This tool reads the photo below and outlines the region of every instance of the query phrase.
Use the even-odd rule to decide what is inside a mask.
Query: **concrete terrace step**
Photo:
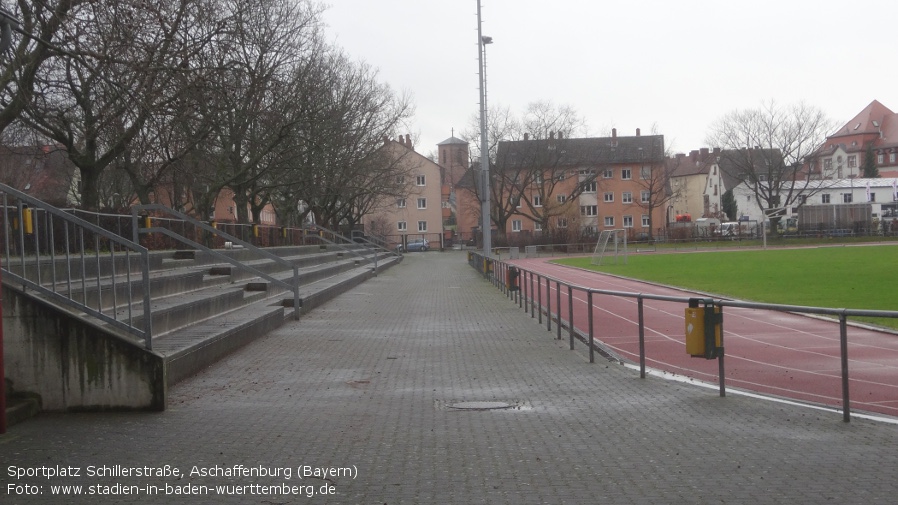
[[[153,351],[165,356],[167,384],[171,385],[192,375],[236,349],[268,333],[293,316],[292,297],[283,292],[280,296],[268,297],[194,324],[170,332],[153,340]],[[363,266],[347,270],[305,285],[300,289],[301,313],[306,313],[328,300],[348,290],[375,275],[373,269]],[[402,257],[394,257],[378,264],[379,271],[399,263]]]
[[[65,328],[47,340],[46,353],[65,345],[78,351],[72,373],[87,377],[99,373],[105,377],[84,387],[61,381],[48,384],[23,373],[24,384],[40,393],[48,410],[164,409],[167,387],[193,375],[238,348],[265,335],[299,313],[305,313],[403,260],[401,256],[352,244],[350,252],[333,246],[280,247],[265,250],[284,260],[278,262],[252,251],[238,249],[218,251],[242,264],[252,266],[256,271],[248,271],[205,251],[151,252],[149,279],[144,283],[139,262],[132,258],[102,257],[91,263],[80,263],[75,276],[70,269],[61,274],[58,259],[41,259],[21,268],[52,274],[41,277],[41,282],[60,294],[71,291],[75,300],[86,300],[90,307],[138,328],[142,327],[144,294],[149,288],[153,336],[150,349],[139,339],[76,309],[56,303],[54,299],[31,289],[16,295],[41,299],[37,307],[52,314],[47,320],[48,328]],[[296,312],[291,284],[295,269],[299,282],[299,306]],[[82,282],[80,271],[87,273],[101,271],[105,277]],[[33,402],[21,407],[27,413],[33,411]],[[96,368],[97,358],[110,366]],[[119,276],[113,282],[112,271]]]

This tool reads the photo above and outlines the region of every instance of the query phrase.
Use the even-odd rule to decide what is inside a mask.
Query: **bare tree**
[[[802,205],[801,195],[809,196],[806,186],[809,174],[803,167],[814,161],[815,152],[835,125],[821,110],[803,103],[783,107],[771,100],[758,108],[741,111],[734,111],[717,120],[712,126],[707,138],[708,145],[722,148],[720,168],[747,185],[753,193],[757,204],[771,215],[772,229],[776,229],[779,220],[778,209]]]
[[[353,62],[340,51],[333,50],[325,63],[328,71],[323,78],[323,92],[315,96],[319,106],[308,109],[300,145],[296,153],[295,174],[288,175],[294,194],[307,203],[318,224],[335,228],[356,223],[382,198],[389,195],[400,196],[405,189],[404,184],[397,184],[397,178],[406,174],[407,168],[395,154],[384,152],[381,147],[385,138],[402,126],[414,109],[406,95],[398,95],[388,86],[379,82],[376,70],[365,64]]]
[[[7,9],[18,21],[18,29],[11,40],[14,44],[12,48],[0,55],[0,64],[4,70],[0,74],[0,133],[16,120],[31,101],[34,92],[35,78],[46,60],[61,50],[57,45],[57,36],[66,21],[71,10],[82,4],[84,0],[17,0],[11,3],[4,0],[1,7],[5,8],[14,2],[18,9]]]
[[[174,96],[175,84],[187,70],[184,63],[202,49],[204,41],[187,36],[185,29],[201,18],[205,3],[197,0],[169,0],[159,3],[136,0],[82,2],[70,12],[59,32],[60,44],[67,48],[65,54],[53,54],[36,74],[33,99],[23,110],[23,121],[44,136],[53,140],[64,148],[79,171],[81,204],[88,209],[98,209],[100,175],[128,150],[130,144],[156,112],[168,106]]]
[[[563,203],[550,198],[560,186],[570,186],[565,180],[570,177],[571,161],[570,138],[584,134],[586,130],[586,123],[571,106],[557,106],[548,100],[530,103],[519,120],[506,108],[490,109],[490,164],[491,222],[496,225],[500,241],[504,239],[508,220],[517,215],[527,216],[540,224],[543,230],[550,230],[552,220],[567,215],[571,202],[596,180],[594,171],[581,178]],[[464,134],[472,145],[480,145],[473,140],[479,136],[479,122],[473,123]],[[480,197],[480,184],[475,184],[475,193]]]
[[[640,162],[638,181],[640,188],[640,194],[636,202],[639,207],[645,209],[649,222],[648,240],[654,237],[655,222],[653,217],[656,209],[664,208],[668,202],[674,199],[678,196],[671,187],[671,178],[677,167],[678,158],[674,157],[672,162],[665,162],[671,159],[668,153],[664,151],[663,143],[659,144],[652,144],[652,152],[643,152],[645,158]]]

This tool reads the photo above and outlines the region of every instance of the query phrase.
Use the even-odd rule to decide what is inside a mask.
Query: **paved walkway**
[[[860,419],[844,424],[840,415],[743,396],[717,397],[717,391],[654,377],[639,379],[636,371],[608,362],[589,364],[584,350],[571,351],[466,265],[463,252],[410,254],[403,263],[248,346],[172,390],[170,408],[163,413],[45,415],[13,427],[0,440],[0,503],[21,503],[482,504],[775,503],[893,503],[898,489],[898,425]],[[81,492],[115,492],[99,496],[54,496],[52,486],[82,486]],[[485,408],[496,402],[514,407],[501,410],[462,410],[451,407],[466,402]],[[187,497],[163,496],[166,492],[193,492]],[[39,474],[17,479],[9,473]],[[78,469],[79,476],[58,476]],[[31,490],[43,495],[14,494]]]

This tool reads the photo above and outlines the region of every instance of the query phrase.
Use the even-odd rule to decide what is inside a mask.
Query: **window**
[[[843,203],[852,203],[853,200],[852,195],[851,193],[843,193],[842,196]]]
[[[597,191],[597,182],[596,183],[595,181],[584,184],[583,189],[584,187],[583,192],[588,193],[596,193]]]
[[[621,179],[624,180],[631,180],[632,178],[631,169],[627,168],[623,168],[625,169],[621,169]]]
[[[889,162],[891,163],[895,163],[896,161],[896,153],[890,153],[889,156]]]
[[[541,222],[534,222],[534,230],[537,231],[541,231],[543,230]]]
[[[419,186],[425,186],[426,184],[426,176],[424,175],[418,175],[416,178],[416,185]]]
[[[877,164],[881,165],[882,164],[884,163],[884,154],[878,154],[877,157]]]
[[[613,169],[605,169],[603,172],[603,178],[609,179],[613,178]]]
[[[397,224],[397,230],[401,232],[407,231],[407,222],[403,221],[399,221]]]
[[[567,198],[567,196],[565,195],[558,195],[557,194],[556,199],[557,202],[562,204],[566,202]]]
[[[598,230],[596,226],[595,226],[589,225],[591,226],[585,226],[582,228],[585,235],[592,236],[596,235],[598,234]]]
[[[869,194],[869,202],[876,202],[876,195],[875,193],[871,191]]]
[[[400,208],[406,208],[406,200],[407,199],[401,198],[397,200],[397,207]]]
[[[397,176],[396,179],[396,183],[399,185],[404,185],[405,182],[404,177],[405,176]]]
[[[512,231],[515,232],[520,232],[522,229],[522,220],[516,219],[512,221]]]
[[[623,217],[623,227],[626,228],[632,228],[633,226],[633,217],[628,215],[624,216]]]
[[[646,190],[642,190],[640,194],[640,198],[642,203],[650,203],[651,193],[650,191]]]
[[[421,232],[426,232],[427,230],[427,221],[418,221],[418,231]]]
[[[641,219],[642,225],[642,227],[646,228],[650,227],[650,219],[648,215],[643,215]]]
[[[644,167],[641,167],[640,176],[642,180],[646,180],[650,179],[651,175],[651,167],[646,166],[642,166]],[[715,175],[716,173],[716,166],[715,168]]]
[[[542,199],[540,195],[534,195],[532,198],[533,203],[534,207],[542,207]]]
[[[558,217],[556,223],[557,228],[567,228],[568,224],[568,222],[566,218]]]
[[[825,194],[821,195],[821,202],[825,204],[831,203],[830,200],[830,195],[828,194]]]
[[[857,167],[857,156],[855,155],[851,155],[847,157],[847,164],[849,168],[853,168]]]
[[[632,193],[630,192],[623,192],[622,195],[622,203],[629,204],[633,203]]]
[[[612,216],[606,216],[604,219],[604,226],[607,227],[613,227],[614,225],[614,217]]]
[[[606,192],[603,197],[603,201],[606,203],[610,203],[614,202],[614,193],[612,192]]]
[[[593,217],[598,215],[597,209],[597,205],[588,205],[584,206],[581,206],[581,215],[584,216]]]
[[[534,183],[537,184],[542,184],[544,181],[543,174],[541,173],[536,173],[534,176]]]
[[[426,203],[426,198],[418,198],[417,201],[417,208],[420,209],[425,209],[427,208]]]
[[[824,168],[824,170],[832,170],[832,159],[830,158],[826,158],[828,159],[824,159],[824,164],[823,162]]]

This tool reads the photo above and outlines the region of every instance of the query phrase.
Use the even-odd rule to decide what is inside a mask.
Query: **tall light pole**
[[[489,155],[489,149],[487,135],[486,75],[485,60],[485,45],[492,43],[492,37],[482,36],[481,5],[480,0],[477,1],[479,70],[481,143],[480,151],[481,171],[480,175],[481,203],[483,247],[483,255],[487,258],[491,256],[491,229]]]

